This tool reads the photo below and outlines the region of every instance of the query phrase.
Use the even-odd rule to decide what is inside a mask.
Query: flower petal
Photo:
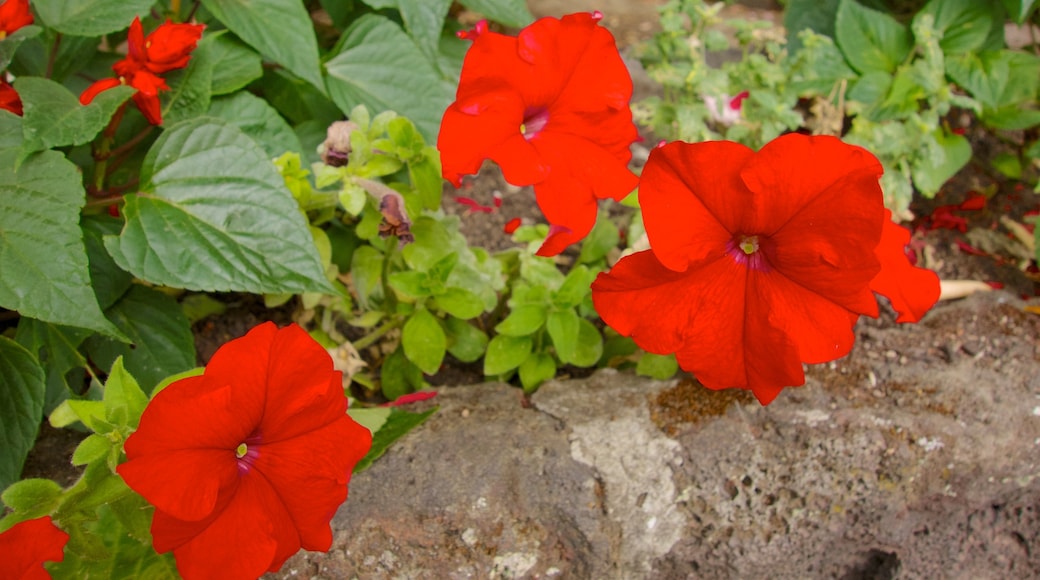
[[[738,233],[755,233],[744,230],[744,215],[752,201],[750,193],[739,178],[739,172],[754,154],[752,150],[740,144],[722,141],[693,144],[674,142],[652,150],[639,181],[639,197],[644,223],[652,249],[662,264],[675,271],[682,271],[692,264],[716,259],[725,252],[725,245]]]
[[[174,24],[168,19],[149,35],[144,43],[146,68],[153,73],[162,73],[185,67],[188,63],[191,55],[202,35],[205,25],[198,24],[182,23]]]
[[[43,566],[43,562],[61,562],[64,558],[64,547],[70,538],[68,534],[55,526],[50,516],[20,522],[0,534],[0,578],[26,580],[50,580],[51,576]]]
[[[896,224],[891,220],[891,211],[886,209],[881,241],[875,251],[881,263],[881,270],[870,283],[871,290],[887,297],[898,314],[897,322],[918,322],[938,300],[940,292],[939,278],[936,273],[928,269],[913,266],[906,257],[905,248],[910,240],[910,232]]]
[[[120,85],[121,83],[119,79],[113,78],[107,78],[96,81],[81,93],[79,100],[82,105],[89,105],[97,95],[102,92],[109,89]]]

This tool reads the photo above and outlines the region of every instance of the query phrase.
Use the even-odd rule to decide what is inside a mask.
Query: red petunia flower
[[[69,535],[54,525],[50,516],[20,522],[0,535],[0,578],[15,580],[48,580],[52,578],[43,565],[45,561],[60,562],[64,559],[64,548],[69,539]]]
[[[80,102],[85,105],[90,103],[100,92],[126,83],[138,90],[133,97],[134,102],[152,125],[162,124],[159,92],[170,89],[159,74],[187,66],[191,53],[196,47],[205,26],[200,24],[173,24],[168,20],[145,38],[139,17],[135,17],[128,32],[128,56],[112,66],[119,78],[103,79],[95,82],[80,95]]]
[[[19,29],[34,22],[34,18],[30,9],[28,0],[6,0],[0,4],[0,40],[2,40]]]
[[[886,252],[881,262],[875,250],[881,241],[885,216],[879,182],[883,167],[871,153],[833,138],[791,134],[776,139],[757,152],[733,142],[673,143],[652,151],[640,181],[640,203],[651,250],[629,255],[592,284],[593,305],[606,323],[651,353],[675,353],[679,364],[711,389],[739,387],[752,390],[762,404],[770,403],[784,387],[804,384],[803,363],[822,363],[846,355],[853,345],[852,326],[861,314],[877,316],[877,304],[870,287],[880,271],[896,259]],[[891,291],[883,278],[876,284],[878,291]]]
[[[465,58],[455,101],[444,114],[438,139],[444,177],[458,187],[464,175],[477,173],[486,158],[498,163],[507,182],[520,186],[533,185],[539,206],[551,224],[550,235],[537,253],[552,256],[585,236],[595,223],[598,199],[621,199],[635,188],[638,178],[626,168],[631,158],[629,147],[638,137],[629,106],[633,85],[610,32],[596,24],[602,15],[583,13],[556,18],[542,18],[512,37],[488,31],[484,21],[471,31],[459,35],[473,42]]]
[[[886,209],[881,241],[875,251],[882,266],[881,272],[869,283],[871,290],[888,298],[892,306],[898,313],[897,322],[917,322],[937,302],[940,292],[939,278],[935,272],[912,265],[904,251],[910,240],[910,232],[892,221],[891,211]]]
[[[19,95],[12,85],[0,77],[0,108],[11,112],[20,116],[23,114],[23,105]]]
[[[160,553],[172,550],[183,577],[255,578],[267,571],[277,571],[286,559],[301,549],[328,550],[333,537],[328,523],[347,495],[352,468],[370,449],[371,433],[347,416],[340,371],[335,371],[328,353],[295,324],[279,329],[269,321],[219,348],[202,375],[179,380],[157,394],[144,411],[138,429],[124,444],[128,461],[116,468],[128,485],[156,507],[151,529],[155,549]]]

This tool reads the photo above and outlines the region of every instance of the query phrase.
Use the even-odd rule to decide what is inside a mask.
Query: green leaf
[[[610,250],[616,248],[620,240],[620,234],[618,228],[604,211],[599,216],[593,228],[582,242],[578,260],[579,264],[591,264],[604,259]]]
[[[644,353],[640,358],[637,364],[636,371],[638,375],[645,376],[660,380],[665,380],[674,376],[678,369],[678,364],[674,354],[666,355],[662,355],[651,353]]]
[[[536,304],[523,304],[513,308],[507,317],[495,327],[495,332],[501,335],[514,336],[526,336],[534,334],[546,323],[547,315],[547,306]]]
[[[933,135],[942,153],[942,162],[936,163],[934,159],[924,158],[917,158],[912,166],[912,175],[914,184],[924,196],[931,198],[941,189],[944,184],[969,162],[972,156],[972,149],[970,143],[964,136],[953,134],[947,134],[940,128]]]
[[[489,376],[499,375],[517,368],[530,354],[533,347],[533,342],[530,336],[516,336],[498,335],[491,339],[488,344],[484,361],[484,375]]]
[[[385,359],[380,370],[381,390],[384,396],[390,400],[394,400],[405,394],[419,390],[425,386],[422,371],[406,357],[402,348],[398,348]]]
[[[851,66],[860,73],[876,71],[894,72],[897,66],[906,60],[912,46],[912,41],[909,29],[889,15],[863,6],[853,0],[841,0],[837,13],[835,22],[836,42]]]
[[[22,27],[0,40],[0,71],[5,70],[11,62],[17,49],[23,41],[39,35],[42,31],[41,27],[32,25],[28,25]]]
[[[482,14],[489,19],[509,26],[518,28],[526,26],[532,22],[533,18],[524,0],[464,0],[460,3],[474,11]]]
[[[162,113],[163,125],[167,127],[204,115],[210,106],[213,69],[215,64],[211,50],[213,37],[207,37],[202,39],[193,53],[187,68],[169,72],[165,76],[171,91],[163,94],[163,102]]]
[[[213,37],[211,49],[213,63],[210,92],[214,96],[228,94],[243,88],[253,81],[263,76],[262,59],[256,51],[230,36],[225,34],[220,34]]]
[[[952,55],[982,49],[1000,15],[999,5],[991,2],[980,2],[976,0],[930,0],[914,17],[915,22],[928,15],[934,18],[934,29],[942,35],[939,44],[945,54]]]
[[[962,54],[946,59],[946,72],[952,80],[965,89],[987,109],[994,110],[1034,100],[1040,87],[1040,58],[1021,51],[1001,50]]]
[[[454,317],[448,317],[445,321],[445,325],[449,342],[448,352],[457,359],[465,363],[474,362],[484,355],[488,344],[488,337],[483,331],[473,325]]]
[[[240,38],[264,56],[283,66],[297,76],[324,92],[321,74],[317,42],[313,24],[303,3],[298,0],[202,0],[203,6]]]
[[[391,273],[388,277],[388,283],[390,287],[405,297],[414,300],[425,297],[430,295],[429,281],[427,273],[411,270],[396,272]]]
[[[132,340],[132,344],[125,344],[101,337],[88,338],[86,346],[91,359],[98,365],[115,373],[118,356],[122,356],[127,369],[149,392],[167,376],[193,368],[196,360],[194,340],[188,320],[175,300],[156,290],[140,285],[134,285],[125,296],[106,311],[106,316]]]
[[[438,45],[451,0],[400,0],[378,1],[369,0],[365,3],[377,9],[389,7],[394,7],[399,10],[405,29],[425,56],[431,62],[435,62],[438,54]]]
[[[81,222],[88,259],[91,283],[100,305],[102,309],[108,308],[128,290],[132,282],[132,276],[119,267],[104,248],[103,236],[117,234],[122,226],[122,220],[103,214],[82,216]]]
[[[45,394],[45,373],[29,350],[10,339],[0,335],[0,490],[19,479],[25,459],[33,446],[42,420]]]
[[[580,367],[589,367],[595,365],[599,360],[603,352],[603,341],[602,336],[597,328],[588,320],[580,318],[578,322],[578,333],[576,345],[570,363]]]
[[[840,0],[789,0],[783,13],[783,23],[788,35],[788,48],[791,54],[796,54],[803,47],[800,33],[808,28],[817,34],[833,38],[835,34],[835,20]]]
[[[5,488],[0,498],[6,506],[18,513],[21,517],[21,521],[42,517],[53,511],[60,501],[63,490],[57,483],[49,479],[32,478],[19,481]],[[4,527],[0,526],[0,531],[5,531]],[[8,523],[5,518],[4,526]]]
[[[573,363],[578,355],[579,343],[578,345],[580,327],[579,322],[580,318],[573,309],[565,309],[552,312],[548,317],[546,325],[549,334],[552,339],[557,355],[562,363]]]
[[[33,0],[32,5],[40,19],[48,26],[64,34],[83,37],[95,37],[119,31],[127,28],[135,16],[148,13],[155,0]]]
[[[81,390],[84,371],[88,363],[79,350],[80,344],[93,333],[88,330],[65,326],[55,325],[23,316],[19,322],[15,341],[28,349],[40,362],[46,373],[46,396],[44,406],[44,414],[50,414],[53,409],[68,397],[72,391],[69,383],[70,377],[78,382],[74,385],[77,390]]]
[[[557,367],[553,357],[545,353],[532,353],[519,367],[518,373],[525,392],[530,393],[537,389],[543,382],[554,377],[556,373]]]
[[[447,349],[447,339],[436,317],[424,308],[420,308],[410,317],[403,327],[401,341],[406,357],[427,375],[435,374],[439,369]]]
[[[484,304],[480,297],[471,291],[461,288],[451,287],[446,289],[443,293],[436,296],[434,300],[436,307],[453,316],[460,319],[467,320],[477,317],[484,312]]]
[[[382,17],[369,14],[361,17],[344,33],[339,51],[325,64],[329,95],[344,113],[350,111],[358,104],[364,104],[373,112],[392,110],[411,119],[428,142],[435,142],[442,114],[454,96],[433,67],[397,24]]]
[[[584,265],[580,265],[573,268],[568,273],[560,287],[553,295],[553,303],[560,308],[572,308],[582,303],[591,292],[591,284],[597,274]]]
[[[297,152],[302,150],[302,145],[292,128],[280,114],[264,100],[248,92],[239,92],[230,96],[216,99],[210,104],[209,115],[228,121],[257,142],[264,150],[269,157],[277,157],[288,151]]]
[[[204,291],[243,291],[255,293],[306,292],[336,292],[327,280],[308,225],[271,161],[255,142],[233,126],[204,117],[168,128],[151,148],[143,164],[141,179],[149,193],[126,195],[124,210],[126,224],[119,237],[105,236],[105,246],[116,262],[139,278],[161,285]]]
[[[435,407],[420,413],[410,412],[395,408],[391,412],[383,426],[373,434],[372,446],[364,458],[355,465],[353,473],[358,473],[368,467],[377,459],[395,442],[411,430],[420,425],[439,409]]]
[[[1010,18],[1017,24],[1022,24],[1032,11],[1037,0],[1003,0],[1003,4]]]
[[[76,466],[81,466],[96,461],[105,457],[112,451],[113,442],[107,437],[96,434],[91,434],[80,442],[73,454],[71,462]]]
[[[114,113],[136,91],[130,86],[115,87],[99,94],[90,105],[82,106],[78,98],[62,85],[48,79],[37,77],[20,77],[15,81],[14,86],[22,100],[24,109],[23,120],[23,131],[26,151],[34,151],[69,145],[79,145],[90,142],[107,124]]]
[[[122,358],[117,358],[111,368],[109,376],[104,386],[103,402],[105,406],[106,420],[114,424],[136,428],[139,422],[140,417],[148,403],[148,398],[135,379],[124,366]]]
[[[377,308],[377,304],[383,300],[382,281],[382,266],[384,259],[384,255],[376,249],[368,245],[363,245],[356,249],[353,255],[350,270],[354,288],[357,293],[357,298],[360,306],[367,311]]]
[[[1027,109],[1020,105],[1007,105],[999,109],[993,110],[987,110],[980,116],[980,120],[988,127],[1010,131],[1020,131],[1040,125],[1040,110],[1034,109]]]
[[[53,323],[86,328],[117,337],[123,336],[104,317],[90,286],[87,257],[79,224],[79,213],[85,201],[79,170],[60,153],[47,151],[32,155],[15,168],[19,151],[9,149],[0,151],[0,306],[19,311],[21,315]]]

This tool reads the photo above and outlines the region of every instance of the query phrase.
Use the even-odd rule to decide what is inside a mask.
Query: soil
[[[1040,198],[1025,185],[991,174],[972,164],[952,179],[933,200],[918,199],[911,208],[917,217],[910,225],[914,232],[911,246],[921,263],[935,270],[943,280],[978,280],[998,286],[1037,305],[1040,285],[1036,270],[1028,272],[1022,259],[1014,255],[1014,244],[995,245],[977,254],[967,248],[980,247],[978,231],[989,241],[1013,239],[1009,229],[999,220],[1003,215],[1021,224],[1026,213],[1040,208]],[[1002,352],[1000,338],[1010,333],[1040,336],[1040,316],[1003,305],[966,320],[950,320],[941,313],[941,305],[920,324],[936,330],[930,343],[921,345],[918,337],[901,340],[893,333],[878,334],[875,329],[895,327],[893,312],[885,309],[878,320],[860,319],[856,338],[871,344],[862,356],[888,358],[893,365],[913,365],[928,357],[978,356],[1000,366],[1003,356],[1032,356],[1033,372],[1040,363],[1034,354]],[[461,216],[461,229],[473,245],[497,251],[517,246],[502,229],[515,216],[530,224],[543,222],[530,188],[517,188],[505,183],[497,169],[489,165],[477,177],[467,179],[459,190],[447,186],[444,193],[444,211]],[[614,31],[622,47],[650,37],[657,29],[656,1],[647,0],[529,0],[535,15],[560,15],[574,11],[599,9],[606,15],[604,23]],[[270,319],[280,324],[291,322],[293,304],[269,311],[258,297],[237,294],[218,297],[229,305],[226,313],[198,322],[194,328],[199,364],[205,364],[219,345],[241,335],[257,323]],[[67,486],[79,473],[68,462],[81,434],[73,431],[53,429],[44,424],[37,444],[24,469],[23,477],[50,477]],[[691,413],[716,414],[734,400],[750,399],[746,393],[734,392],[707,395],[689,379],[675,389],[662,394],[658,404],[661,416],[654,419],[664,425]],[[943,206],[958,205],[979,192],[987,197],[984,208],[977,210],[955,210],[951,213],[964,219],[965,230],[936,228],[930,216]],[[443,372],[430,380],[437,385],[462,385],[483,381],[479,365],[465,365],[449,358]],[[728,9],[745,16],[763,16],[777,20],[776,5],[771,2],[748,2]],[[809,376],[841,378],[845,368],[863,368],[845,361],[811,367]],[[1000,148],[984,132],[968,127],[976,151],[996,151]],[[473,211],[453,198],[464,195],[487,207],[493,207],[496,193],[501,195],[502,205],[489,213]],[[849,386],[862,385],[861,377],[847,377]],[[881,396],[905,396],[896,391]]]

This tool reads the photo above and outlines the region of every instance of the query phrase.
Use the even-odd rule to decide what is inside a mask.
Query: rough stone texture
[[[937,307],[920,325],[896,326],[889,320],[860,322],[856,349],[842,361],[810,368],[806,387],[788,390],[765,409],[741,392],[709,392],[688,379],[660,383],[606,370],[587,379],[546,383],[526,408],[517,389],[498,384],[441,389],[438,413],[352,481],[350,499],[334,519],[335,543],[330,554],[300,554],[285,564],[282,577],[369,578],[1022,578],[1040,577],[1040,317],[1023,311],[1021,302],[1005,293],[992,293]]]

